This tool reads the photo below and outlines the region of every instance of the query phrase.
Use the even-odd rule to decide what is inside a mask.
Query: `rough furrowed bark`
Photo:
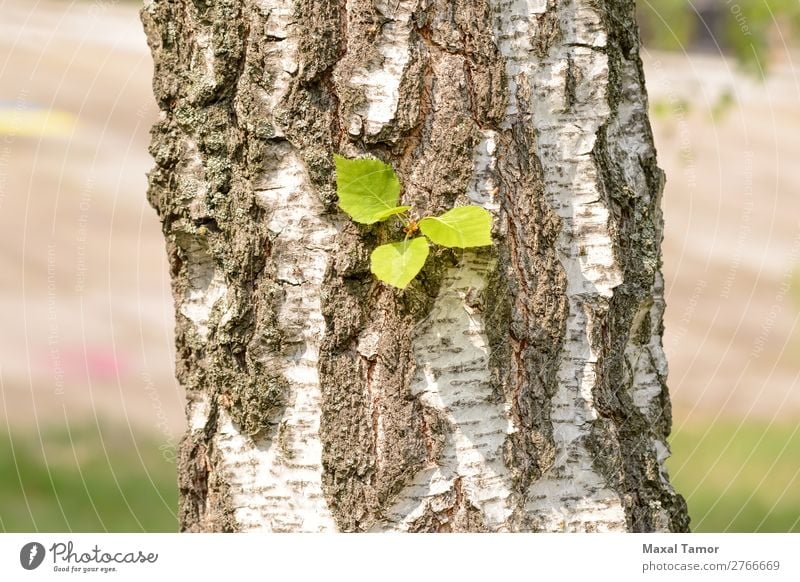
[[[150,0],[141,11],[156,66],[154,90],[163,114],[153,133],[149,198],[162,219],[172,268],[176,314],[177,376],[187,392],[189,427],[181,448],[181,528],[190,531],[681,531],[688,527],[684,502],[670,487],[664,467],[670,418],[661,336],[664,305],[660,265],[662,176],[655,163],[631,2],[516,0],[262,0],[182,1]],[[495,215],[491,249],[434,250],[422,272],[403,292],[382,285],[369,272],[369,254],[375,246],[401,237],[396,224],[356,225],[337,211],[332,153],[351,157],[369,155],[392,164],[404,185],[403,200],[422,216],[467,203],[481,205]]]

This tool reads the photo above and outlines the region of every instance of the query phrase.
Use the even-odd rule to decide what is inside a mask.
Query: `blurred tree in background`
[[[648,0],[640,0],[638,4],[638,17],[644,44],[652,49],[678,51],[704,51],[719,52],[735,57],[744,68],[760,75],[764,75],[772,59],[770,54],[778,51],[785,52],[787,47],[800,36],[800,3],[796,0]]]

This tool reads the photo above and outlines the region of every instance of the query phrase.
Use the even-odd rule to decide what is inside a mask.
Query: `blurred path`
[[[151,62],[134,4],[0,0],[0,267],[0,373],[3,388],[0,414],[13,425],[87,420],[96,415],[152,431],[163,443],[176,441],[183,425],[183,399],[173,378],[172,307],[165,254],[157,218],[145,200],[146,172],[152,163],[147,152],[150,127],[158,113],[150,92]]]
[[[173,378],[172,301],[158,220],[145,201],[148,131],[157,114],[150,92],[151,64],[135,5],[97,1],[90,3],[0,0],[0,343],[1,417],[15,425],[110,417],[154,433],[163,443],[176,441],[183,425],[183,397]],[[722,416],[797,416],[800,412],[797,266],[800,262],[800,167],[793,160],[800,148],[800,92],[794,72],[786,66],[762,84],[733,73],[724,60],[699,57],[647,55],[646,64],[660,164],[667,170],[665,268],[668,302],[666,338],[676,420]]]
[[[646,55],[646,75],[659,162],[666,171],[664,265],[668,306],[665,343],[670,364],[669,382],[678,419],[726,417],[771,419],[800,416],[800,198],[800,164],[796,163],[800,146],[800,80],[789,59],[771,69],[765,82],[737,72],[736,64],[716,57],[675,54]]]

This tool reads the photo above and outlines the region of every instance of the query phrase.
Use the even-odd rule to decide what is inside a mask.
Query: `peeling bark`
[[[686,503],[671,487],[664,465],[671,417],[661,341],[664,304],[660,266],[662,174],[656,165],[631,0],[244,0],[148,0],[141,13],[155,62],[154,91],[163,115],[153,131],[149,199],[163,221],[176,305],[177,376],[187,392],[189,428],[183,441],[180,466],[181,528],[190,531],[686,531]],[[368,255],[375,246],[399,237],[393,224],[356,225],[337,212],[332,153],[353,157],[370,155],[393,165],[404,184],[403,201],[425,215],[470,202],[495,214],[491,249],[433,251],[422,273],[401,293],[372,278]]]

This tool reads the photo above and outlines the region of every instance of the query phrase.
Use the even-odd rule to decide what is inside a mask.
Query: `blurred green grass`
[[[791,422],[771,423],[750,421],[742,423],[726,420],[716,422],[712,425],[694,425],[675,430],[671,439],[672,456],[668,462],[670,477],[676,489],[687,499],[693,532],[800,532],[800,425]]]
[[[72,431],[51,429],[40,434],[21,432],[0,434],[0,532],[47,531],[177,532],[177,492],[174,462],[165,458],[158,441],[107,427],[83,427]],[[800,429],[797,424],[736,423],[731,421],[720,421],[711,425],[693,425],[676,430],[671,440],[672,456],[668,463],[673,484],[687,499],[692,520],[692,530],[698,532],[800,532]]]
[[[0,433],[0,531],[13,532],[35,531],[44,532],[170,532],[177,531],[177,486],[174,461],[165,458],[163,447],[154,438],[144,438],[116,428],[83,426],[79,429],[47,429],[40,434],[20,431]]]

